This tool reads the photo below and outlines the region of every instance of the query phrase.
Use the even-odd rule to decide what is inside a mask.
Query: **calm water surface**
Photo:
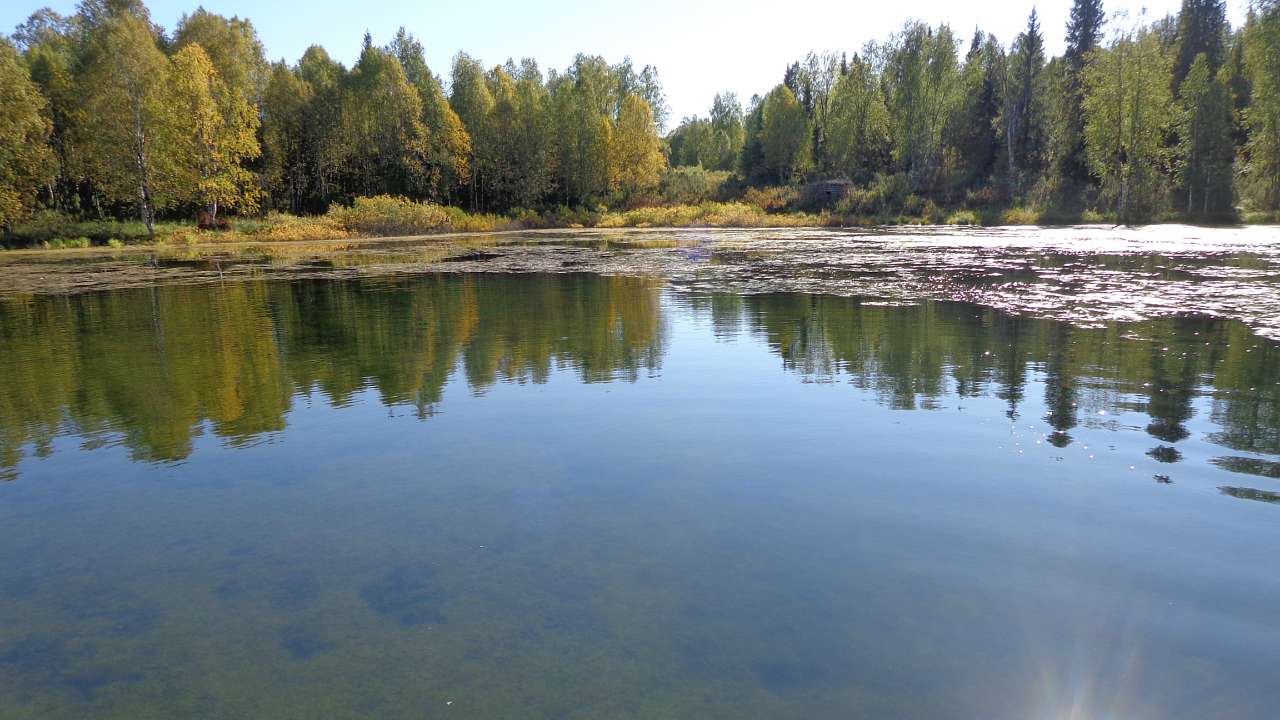
[[[1280,347],[1236,321],[1186,317],[1080,327],[953,301],[890,306],[850,296],[709,293],[628,276],[452,274],[393,279],[260,281],[6,299],[0,307],[0,718],[1116,718],[1274,718],[1280,697]]]

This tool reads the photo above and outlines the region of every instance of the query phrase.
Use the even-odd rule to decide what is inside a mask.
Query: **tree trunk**
[[[142,181],[139,181],[137,192],[137,209],[139,217],[148,227],[149,236],[151,234],[151,230],[146,210],[145,190]]]
[[[1189,217],[1193,213],[1194,201],[1194,182],[1189,172],[1187,180],[1187,213]]]
[[[143,125],[141,103],[136,97],[133,103],[134,125],[134,152],[139,182],[138,190],[139,212],[142,219],[147,228],[149,239],[154,238],[154,218],[152,193],[149,186],[148,163],[146,153],[146,133]]]

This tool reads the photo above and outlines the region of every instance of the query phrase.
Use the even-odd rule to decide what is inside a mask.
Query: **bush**
[[[596,226],[604,228],[645,227],[784,227],[827,225],[827,218],[803,213],[769,214],[757,206],[744,203],[725,203],[709,202],[696,205],[681,205],[661,207],[639,208],[622,212],[606,213],[598,219]]]
[[[1013,207],[1005,210],[1001,215],[1001,223],[1005,225],[1036,225],[1040,223],[1040,213],[1032,208],[1024,207]]]
[[[968,191],[965,196],[965,206],[972,208],[988,208],[997,206],[1001,204],[1001,199],[1000,194],[995,187],[989,186],[974,190]]]
[[[980,217],[975,211],[969,210],[960,210],[950,214],[944,223],[950,225],[973,226],[982,224]]]
[[[253,239],[269,242],[301,241],[318,241],[348,237],[349,233],[331,215],[303,217],[274,212],[254,227],[249,227],[247,223],[241,223],[241,231],[244,235]]]
[[[920,211],[920,217],[926,224],[943,224],[947,216],[944,210],[931,199],[926,199]]]
[[[1080,223],[1085,215],[1085,211],[1075,211],[1065,207],[1052,206],[1039,206],[1036,224],[1041,225],[1055,225],[1062,226]]]
[[[598,224],[601,219],[601,214],[584,208],[572,208],[562,205],[543,215],[547,227],[578,228],[594,226]]]
[[[85,237],[56,237],[40,243],[41,248],[47,250],[63,250],[74,249],[74,247],[87,247],[93,244]]]
[[[42,246],[65,235],[68,229],[81,225],[74,219],[57,211],[47,210],[32,214],[26,221],[13,226],[7,236],[17,245]]]
[[[884,218],[904,212],[918,216],[924,208],[923,201],[910,193],[910,185],[905,175],[899,174],[878,176],[872,184],[865,188],[852,190],[834,209],[837,214],[847,216]]]
[[[447,206],[442,208],[448,217],[449,229],[460,232],[489,232],[512,227],[513,223],[507,218],[491,214],[471,214],[459,208]]]
[[[352,206],[348,207],[339,206],[331,209],[328,214],[334,222],[347,231],[358,234],[377,236],[407,235],[424,234],[453,229],[450,213],[440,206],[385,195],[368,198],[356,198]]]
[[[783,212],[794,204],[798,198],[798,189],[791,187],[775,187],[751,188],[746,191],[743,200],[745,204],[754,206],[766,212]]]
[[[732,173],[725,171],[711,171],[698,166],[669,168],[664,175],[661,185],[662,200],[672,204],[695,204],[720,199],[724,188]]]
[[[43,249],[68,249],[87,248],[91,246],[91,241],[86,237],[81,236],[73,238],[63,238],[59,237],[49,240],[43,241],[38,245]]]
[[[150,239],[145,225],[138,221],[96,220],[78,220],[70,216],[54,211],[44,211],[35,214],[26,221],[13,227],[4,239],[7,244],[17,247],[80,247],[76,243],[83,238],[90,244],[105,244],[113,238],[130,243],[146,242]],[[190,224],[167,221],[157,223],[155,229],[155,239],[160,242],[167,236],[193,228]]]
[[[517,227],[526,228],[540,228],[547,227],[547,219],[536,211],[531,209],[518,207],[511,210],[508,214],[508,221]]]
[[[852,182],[844,179],[824,180],[809,182],[800,188],[798,200],[795,206],[799,209],[811,212],[815,211],[830,210],[836,207],[854,192],[856,188]]]
[[[1280,212],[1251,211],[1244,213],[1242,218],[1244,223],[1253,225],[1280,224]]]

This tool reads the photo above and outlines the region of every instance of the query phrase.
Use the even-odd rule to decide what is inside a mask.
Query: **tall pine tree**
[[[1067,47],[1063,57],[1065,76],[1058,115],[1059,120],[1054,151],[1056,180],[1060,183],[1060,195],[1075,195],[1092,181],[1085,147],[1084,72],[1092,52],[1099,46],[1105,21],[1102,0],[1075,0],[1067,27]],[[1078,201],[1074,196],[1059,199]]]
[[[1204,219],[1224,218],[1229,216],[1234,205],[1233,181],[1235,148],[1232,139],[1232,103],[1228,72],[1221,70],[1215,78],[1206,53],[1197,56],[1180,89],[1178,165],[1180,203],[1189,217]]]
[[[1042,169],[1046,141],[1044,102],[1042,79],[1045,63],[1044,44],[1037,13],[1033,8],[1026,29],[1016,39],[1008,64],[1008,73],[1001,122],[1007,157],[1007,179],[1011,194],[1019,198],[1030,188]]]
[[[1199,55],[1205,54],[1211,76],[1216,74],[1225,61],[1227,36],[1226,3],[1222,0],[1183,0],[1177,27],[1177,49],[1174,63],[1173,90],[1176,95]]]

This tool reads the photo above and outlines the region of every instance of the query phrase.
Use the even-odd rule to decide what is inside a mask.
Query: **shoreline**
[[[852,297],[897,304],[959,299],[1006,312],[1050,316],[1080,324],[1151,319],[1189,313],[1240,320],[1267,337],[1280,339],[1280,236],[1270,227],[1203,228],[1181,225],[1156,225],[1137,228],[1085,225],[1055,228],[911,226],[841,230],[837,228],[729,229],[688,228],[550,229],[335,239],[316,242],[280,241],[0,252],[0,301],[24,302],[32,297],[196,284],[322,280],[394,280],[439,274],[491,275],[508,273],[565,274],[646,277],[672,289],[745,294],[797,292]],[[1147,266],[1163,267],[1174,275],[1147,273]]]
[[[185,221],[161,221],[149,231],[142,223],[123,220],[81,220],[50,212],[8,229],[0,244],[12,250],[111,248],[283,242],[331,242],[356,239],[446,237],[477,233],[620,231],[629,229],[663,231],[825,229],[874,232],[899,232],[914,228],[928,231],[1002,228],[1051,229],[1079,227],[1137,228],[1176,225],[1198,228],[1240,228],[1280,222],[1275,214],[1240,213],[1229,223],[1189,223],[1179,214],[1157,215],[1141,226],[1118,223],[1114,215],[1089,211],[1076,216],[1025,207],[970,209],[932,209],[918,215],[915,211],[865,214],[764,205],[739,200],[693,204],[654,205],[624,210],[571,208],[537,211],[516,210],[508,214],[473,213],[454,207],[383,195],[357,198],[350,206],[336,205],[321,215],[296,215],[274,211],[263,216],[231,218],[223,230],[203,230]]]
[[[0,247],[0,258],[38,257],[47,255],[66,258],[177,250],[243,250],[255,248],[282,248],[324,245],[366,245],[444,241],[472,238],[498,238],[521,235],[553,236],[557,235],[598,236],[613,234],[674,233],[705,231],[726,232],[795,231],[818,232],[848,232],[871,235],[900,233],[950,231],[965,233],[1050,230],[1059,231],[1074,229],[1137,232],[1176,228],[1213,231],[1248,230],[1254,228],[1280,228],[1280,223],[1197,224],[1174,222],[1133,225],[1082,222],[1061,224],[1024,224],[1012,223],[992,225],[929,223],[850,224],[711,225],[707,224],[650,226],[587,227],[570,226],[465,230],[383,235],[372,234],[294,239],[259,238],[235,232],[197,231],[177,241],[164,237],[149,242],[60,247]]]

